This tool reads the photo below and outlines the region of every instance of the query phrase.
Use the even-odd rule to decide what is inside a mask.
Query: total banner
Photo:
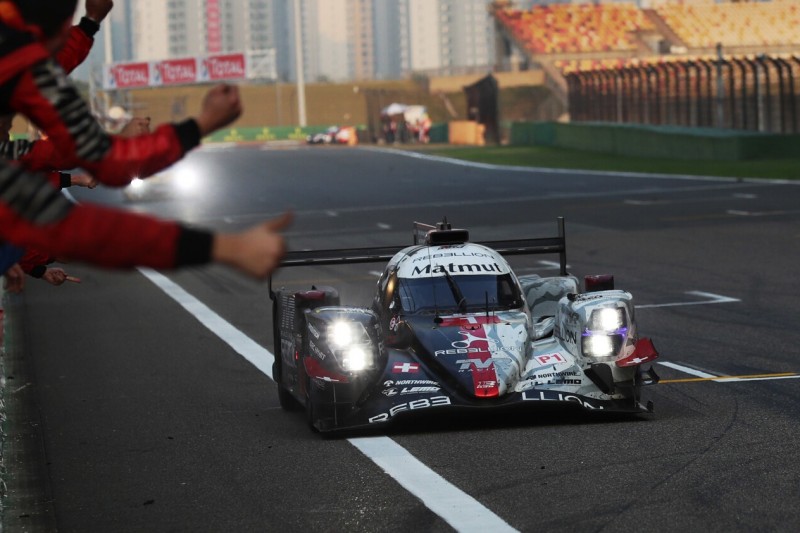
[[[141,88],[202,83],[217,81],[250,79],[256,77],[251,71],[246,53],[230,53],[226,54],[145,62],[121,63],[106,65],[103,74],[103,89],[109,90]]]

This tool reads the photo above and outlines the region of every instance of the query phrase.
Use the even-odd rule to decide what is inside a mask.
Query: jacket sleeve
[[[68,75],[88,57],[94,41],[93,37],[99,29],[99,25],[85,17],[83,17],[78,25],[72,26],[66,42],[56,55],[56,61],[62,68]]]
[[[107,268],[130,268],[136,266],[146,266],[159,269],[168,269],[186,265],[203,264],[210,261],[213,238],[211,233],[186,227],[174,222],[160,220],[152,217],[90,204],[73,204],[48,182],[44,175],[27,173],[21,167],[0,160],[0,239],[21,247],[32,247],[50,256],[83,261]]]
[[[43,139],[28,143],[28,149],[19,153],[17,157],[7,157],[7,159],[17,159],[27,170],[36,172],[43,171],[52,171],[69,169],[73,164],[72,158],[64,156],[62,152],[58,150],[53,142],[49,139]],[[11,141],[15,143],[20,141]]]
[[[37,278],[41,278],[48,263],[54,262],[54,258],[43,252],[32,248],[26,248],[22,257],[18,262],[23,271],[27,274]]]
[[[48,59],[38,63],[21,75],[13,89],[10,104],[13,109],[29,118],[34,124],[46,133],[68,163],[63,168],[83,167],[104,184],[114,186],[126,186],[133,178],[149,176],[171,165],[200,143],[200,131],[196,122],[191,119],[178,124],[164,124],[151,133],[130,138],[109,135],[101,127],[62,70],[53,60]]]
[[[66,188],[71,186],[71,176],[57,170],[69,167],[69,161],[61,155],[52,142],[48,139],[39,140],[31,142],[20,139],[0,143],[0,156],[6,159],[19,161],[28,171],[46,172],[51,183],[58,188]]]

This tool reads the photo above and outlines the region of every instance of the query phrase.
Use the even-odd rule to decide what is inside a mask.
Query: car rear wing
[[[281,262],[280,267],[338,265],[389,261],[395,254],[411,245],[397,246],[289,251]],[[564,276],[568,274],[566,268],[566,242],[564,217],[557,217],[557,236],[544,238],[518,239],[487,241],[477,243],[488,247],[505,256],[543,254],[559,254],[560,275]],[[445,232],[461,242],[466,241],[461,237],[468,237],[466,230],[452,229],[446,221],[436,226],[414,222],[414,244],[421,244],[422,239],[431,244],[442,244],[454,241],[443,238],[429,238],[438,232]],[[272,276],[269,276],[269,291],[272,298]]]

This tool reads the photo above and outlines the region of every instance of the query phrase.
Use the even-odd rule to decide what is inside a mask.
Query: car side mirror
[[[398,349],[408,349],[413,344],[414,336],[413,330],[405,320],[398,320],[393,331],[390,334],[387,344],[392,347]]]

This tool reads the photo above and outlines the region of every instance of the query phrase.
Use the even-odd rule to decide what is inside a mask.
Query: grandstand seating
[[[656,7],[656,11],[689,48],[703,48],[712,47],[719,43],[727,47],[750,46],[775,46],[800,44],[800,34],[796,31],[800,24],[800,3],[794,1],[775,0],[767,2],[713,3],[709,2],[681,3],[664,3]]]
[[[614,4],[559,4],[535,6],[529,11],[522,11],[504,8],[497,11],[496,16],[531,53],[578,53],[598,51],[627,51],[636,49],[636,44],[630,33],[635,31],[655,29],[652,24],[640,9],[633,4]]]
[[[796,0],[778,0],[751,2],[716,2],[712,0],[673,1],[656,0],[652,11],[646,11],[637,7],[635,3],[565,4],[537,5],[526,11],[503,7],[495,10],[495,17],[529,54],[578,54],[596,52],[627,52],[638,50],[633,32],[656,31],[656,26],[649,17],[659,17],[682,42],[689,49],[712,48],[719,42],[726,47],[765,47],[800,45],[800,3]]]

